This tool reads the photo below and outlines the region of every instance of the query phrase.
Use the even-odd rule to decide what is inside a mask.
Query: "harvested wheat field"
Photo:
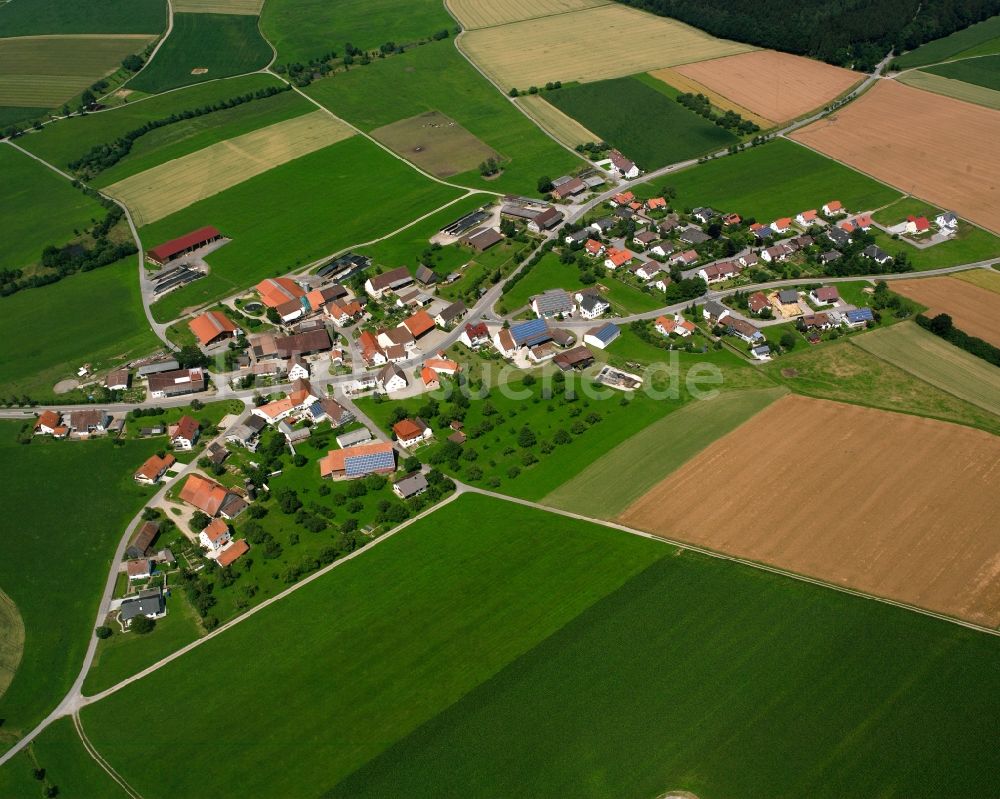
[[[964,281],[949,277],[933,277],[920,279],[893,281],[892,290],[928,307],[927,316],[945,313],[951,316],[956,326],[970,335],[978,337],[1000,347],[1000,294]]]
[[[598,142],[602,139],[574,119],[552,105],[539,95],[526,95],[518,98],[514,101],[523,111],[557,139],[570,147],[594,142]]]
[[[681,92],[705,95],[715,107],[724,110],[731,110],[739,114],[745,119],[752,121],[763,129],[774,127],[776,123],[744,107],[693,79],[681,73],[678,68],[664,68],[648,73],[653,77]]]
[[[791,138],[940,207],[948,208],[994,232],[1000,232],[1000,146],[1000,113],[992,110],[902,85],[895,81],[880,80],[864,96],[829,117],[792,134]]]
[[[227,14],[259,15],[263,4],[263,0],[173,0],[173,12],[196,13]]]
[[[123,201],[133,213],[139,226],[148,224],[287,162],[326,147],[353,135],[353,129],[320,110],[285,121],[221,142],[126,178],[105,188],[105,192]]]
[[[609,5],[467,32],[460,40],[461,49],[503,88],[513,87],[524,89],[551,81],[586,82],[625,76],[654,69],[749,51],[750,46],[717,38],[674,20],[656,16],[614,3]]]
[[[0,39],[0,106],[51,108],[67,101],[96,81],[114,71],[125,56],[141,51],[155,37],[145,34],[89,35],[30,36]]]
[[[482,0],[446,0],[446,8],[462,25],[465,30],[469,30],[506,24],[513,22],[564,13],[609,4],[611,0],[497,0],[487,3]]]
[[[760,50],[754,52],[683,65],[677,71],[762,116],[776,122],[789,121],[820,107],[842,94],[864,78],[858,73],[807,58],[771,50]]]
[[[928,419],[791,395],[773,403],[734,431],[721,438],[629,507],[618,520],[627,525],[855,589],[993,627],[1000,624],[1000,497],[1000,438],[985,432]]]
[[[897,77],[898,81],[910,86],[990,108],[1000,111],[1000,91],[959,80],[916,70],[903,73]]]

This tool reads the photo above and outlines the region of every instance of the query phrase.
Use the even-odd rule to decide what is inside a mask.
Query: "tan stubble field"
[[[630,506],[617,520],[629,526],[873,594],[992,627],[1000,623],[1000,439],[983,431],[918,417],[792,395],[779,400],[728,435],[721,438]]]
[[[880,80],[864,96],[828,117],[792,134],[791,138],[922,199],[951,210],[995,232],[1000,232],[1000,119],[1000,112],[909,87],[892,80]]]
[[[940,313],[945,313],[951,316],[956,327],[971,335],[1000,347],[1000,294],[965,281],[950,277],[934,277],[920,279],[893,281],[892,290],[928,307],[927,316],[934,316]]]

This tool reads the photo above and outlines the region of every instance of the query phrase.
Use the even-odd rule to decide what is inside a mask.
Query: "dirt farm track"
[[[1000,113],[990,109],[906,86],[896,81],[882,79],[859,100],[792,134],[792,138],[902,190],[949,210],[995,232],[1000,232],[1000,149],[995,145],[1000,139]]]
[[[996,488],[1000,475],[1000,439],[981,431],[929,419],[789,395],[772,404],[736,430],[714,443],[627,508],[618,521],[633,527],[946,614],[991,627],[1000,624],[1000,498]]]

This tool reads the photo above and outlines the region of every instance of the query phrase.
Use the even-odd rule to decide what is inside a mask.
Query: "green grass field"
[[[0,465],[10,497],[36,496],[41,486],[58,486],[58,490],[46,490],[46,501],[11,505],[0,541],[0,585],[18,607],[25,625],[26,637],[22,661],[7,692],[0,701],[0,718],[6,719],[0,730],[0,748],[33,727],[63,696],[77,674],[88,640],[113,553],[126,525],[151,492],[136,485],[131,474],[158,446],[151,442],[129,442],[117,447],[108,439],[89,442],[62,442],[37,440],[26,446],[15,442],[20,422],[0,421]],[[53,597],[58,597],[58,614],[53,614]]]
[[[311,84],[306,93],[338,115],[369,132],[385,125],[430,111],[438,111],[453,119],[502,156],[504,171],[499,177],[487,180],[475,169],[449,177],[449,181],[494,191],[536,194],[539,176],[555,177],[583,166],[582,161],[544,134],[468,64],[449,39],[417,47],[401,55],[396,55]]]
[[[1000,52],[1000,16],[995,16],[980,23],[937,40],[929,42],[894,60],[902,68],[918,67],[965,56]]]
[[[913,322],[871,332],[854,340],[855,344],[870,353],[912,374],[926,382],[994,414],[1000,414],[1000,371],[986,361],[970,354],[922,329]]]
[[[893,255],[901,251],[906,253],[915,270],[920,271],[978,262],[1000,257],[1000,238],[989,232],[962,220],[959,224],[958,233],[951,239],[926,249],[919,249],[875,229],[871,231],[878,245]]]
[[[34,132],[19,139],[18,144],[47,161],[63,169],[95,146],[112,143],[117,138],[151,120],[166,118],[175,114],[279,84],[277,79],[269,75],[256,74],[203,84],[129,103],[104,112],[66,119],[46,126],[42,132]],[[213,117],[233,113],[224,111],[195,120],[177,123],[176,127],[193,131],[192,124],[211,125]],[[170,135],[164,130],[148,134],[134,146],[134,152],[144,152],[143,139]],[[136,156],[130,154],[125,162]]]
[[[782,357],[764,367],[764,372],[778,383],[786,385],[795,392],[813,397],[857,404],[964,424],[1000,434],[1000,417],[924,380],[899,367],[868,352],[868,347],[855,346],[854,342],[861,341],[868,345],[863,335],[844,341],[819,344]],[[898,324],[865,335],[881,338],[887,336],[889,341],[897,341],[898,331],[916,326],[911,324]],[[967,355],[942,341],[940,345],[950,347],[959,355]]]
[[[567,264],[561,263],[557,254],[547,253],[512,290],[503,296],[501,303],[510,311],[529,305],[531,297],[548,289],[561,288],[571,292],[584,288],[584,284],[580,281],[580,271],[575,263]],[[615,315],[624,315],[648,311],[663,306],[665,301],[662,292],[654,291],[648,293],[615,277],[611,274],[602,275],[597,285],[608,289],[601,294],[612,304],[611,312]]]
[[[531,795],[535,798],[653,796],[680,790],[702,797],[810,796],[933,797],[942,793],[990,794],[1000,756],[990,740],[1000,678],[995,667],[998,639],[904,611],[720,561],[686,553],[658,561],[487,682],[338,785],[327,797]],[[989,709],[970,711],[984,696]],[[928,735],[929,729],[948,729],[948,735]]]
[[[430,0],[341,0],[335,4],[322,0],[270,0],[264,4],[261,19],[261,28],[278,53],[278,63],[306,62],[334,51],[343,56],[345,41],[364,49],[376,48],[388,41],[405,44],[429,37],[441,30],[454,30],[455,22],[447,13],[442,3]]]
[[[962,81],[994,90],[1000,90],[1000,55],[978,57],[944,64],[926,68],[926,72]]]
[[[892,226],[906,220],[909,215],[920,216],[926,216],[932,222],[941,209],[915,197],[905,196],[893,202],[873,213],[873,219],[880,224],[887,226]]]
[[[149,328],[142,309],[135,258],[131,257],[92,271],[71,276],[51,285],[25,290],[0,300],[0,336],[7,344],[7,354],[0,362],[0,395],[7,397],[26,394],[37,400],[54,397],[52,388],[59,380],[74,376],[81,365],[89,362],[95,370],[117,365],[163,346]],[[40,306],[49,318],[58,320],[58,324],[38,324]]]
[[[29,107],[4,105],[0,107],[0,128],[5,128],[10,124],[39,119],[44,116],[45,110],[37,107]]]
[[[405,796],[656,796],[668,790],[689,790],[701,796],[933,796],[952,791],[971,796],[987,795],[1000,762],[989,731],[1000,707],[995,638],[903,610],[672,548],[665,544],[481,497],[467,496],[155,673],[83,711],[84,728],[99,751],[142,795]],[[224,691],[206,691],[203,676],[240,661],[265,640],[269,654],[227,681]],[[170,696],[156,708],[159,722],[139,737],[121,719],[148,696]],[[233,707],[254,713],[253,725],[233,725]],[[203,741],[229,741],[228,756],[220,759]],[[171,752],[171,758],[143,758],[148,746]],[[272,767],[275,748],[282,750],[282,768]],[[318,620],[315,607],[339,609]]]
[[[644,170],[649,170],[725,148],[739,140],[735,135],[697,115],[663,93],[633,76],[566,87],[545,93],[545,99],[620,150]]]
[[[75,238],[74,230],[88,228],[92,219],[102,219],[106,213],[100,204],[73,187],[68,181],[38,162],[8,146],[2,146],[0,150],[0,172],[4,176],[0,202],[0,269],[23,268],[37,263],[45,246],[50,244],[61,246]],[[0,299],[0,307],[9,299]]]
[[[285,164],[143,228],[140,233],[144,246],[152,246],[207,224],[215,225],[234,240],[208,257],[210,275],[172,293],[152,306],[155,317],[165,322],[177,317],[185,307],[210,302],[269,276],[278,275],[344,248],[377,238],[416,217],[455,198],[459,191],[427,180],[367,140],[356,136]],[[364,172],[366,184],[379,187],[378,196],[366,197],[357,194],[359,169]]]
[[[257,17],[249,15],[239,15],[182,13],[174,15],[174,29],[156,55],[141,72],[127,84],[127,88],[152,93],[160,92],[186,85],[250,72],[263,68],[271,61],[272,50],[260,35]],[[191,74],[194,69],[207,69],[205,73]]]
[[[288,796],[319,795],[539,643],[591,605],[670,550],[666,545],[471,495],[462,498],[145,679],[85,710],[82,718],[92,741],[143,795]],[[139,756],[143,743],[121,723],[123,708],[164,690],[171,700],[158,706],[159,723],[147,731],[172,757],[149,759]],[[206,691],[201,674],[245,660],[247,651],[260,650],[263,641],[268,654],[217,691]],[[231,744],[224,759],[207,751],[202,742],[221,736]],[[253,708],[255,724],[232,726],[234,707]],[[255,768],[250,765],[268,762],[277,745],[283,753],[282,768]]]
[[[161,128],[138,139],[127,157],[97,176],[93,183],[96,187],[105,187],[125,178],[176,158],[192,153],[221,141],[230,139],[316,110],[313,105],[296,93],[290,91],[228,109]]]
[[[780,139],[756,148],[751,148],[735,156],[718,159],[662,178],[652,184],[656,187],[673,186],[677,191],[676,207],[710,206],[721,211],[738,213],[745,218],[753,217],[765,222],[782,217],[793,217],[800,211],[820,207],[829,200],[838,199],[851,211],[878,208],[900,198],[900,192],[788,140]]]
[[[141,636],[131,633],[122,633],[118,625],[112,625],[113,637],[99,642],[96,656],[84,682],[82,690],[85,695],[92,695],[108,688],[135,674],[196,639],[202,634],[195,612],[187,601],[180,589],[173,592],[167,603],[167,616],[157,620],[153,633]]]
[[[41,797],[44,783],[36,780],[33,775],[34,768],[45,769],[46,781],[57,788],[59,797],[85,797],[89,799],[127,799],[127,795],[119,787],[101,768],[86,751],[75,729],[71,718],[65,716],[47,727],[29,746],[27,751],[22,751],[0,769],[0,795],[8,797]]]
[[[98,0],[87,4],[67,3],[62,0],[32,0],[28,2],[9,2],[0,6],[0,37],[65,34],[115,34],[142,33],[157,34],[165,30],[167,18],[166,3],[162,0]]]
[[[542,499],[545,504],[593,517],[611,519],[621,513],[631,503],[707,446],[740,425],[786,392],[782,387],[756,390],[726,392],[711,400],[691,403],[657,421],[592,462],[583,471]]]

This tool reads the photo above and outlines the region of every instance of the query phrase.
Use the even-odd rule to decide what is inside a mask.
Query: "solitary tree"
[[[111,628],[106,626],[98,626],[95,631],[96,636],[100,639],[105,639],[110,638],[113,632]]]

